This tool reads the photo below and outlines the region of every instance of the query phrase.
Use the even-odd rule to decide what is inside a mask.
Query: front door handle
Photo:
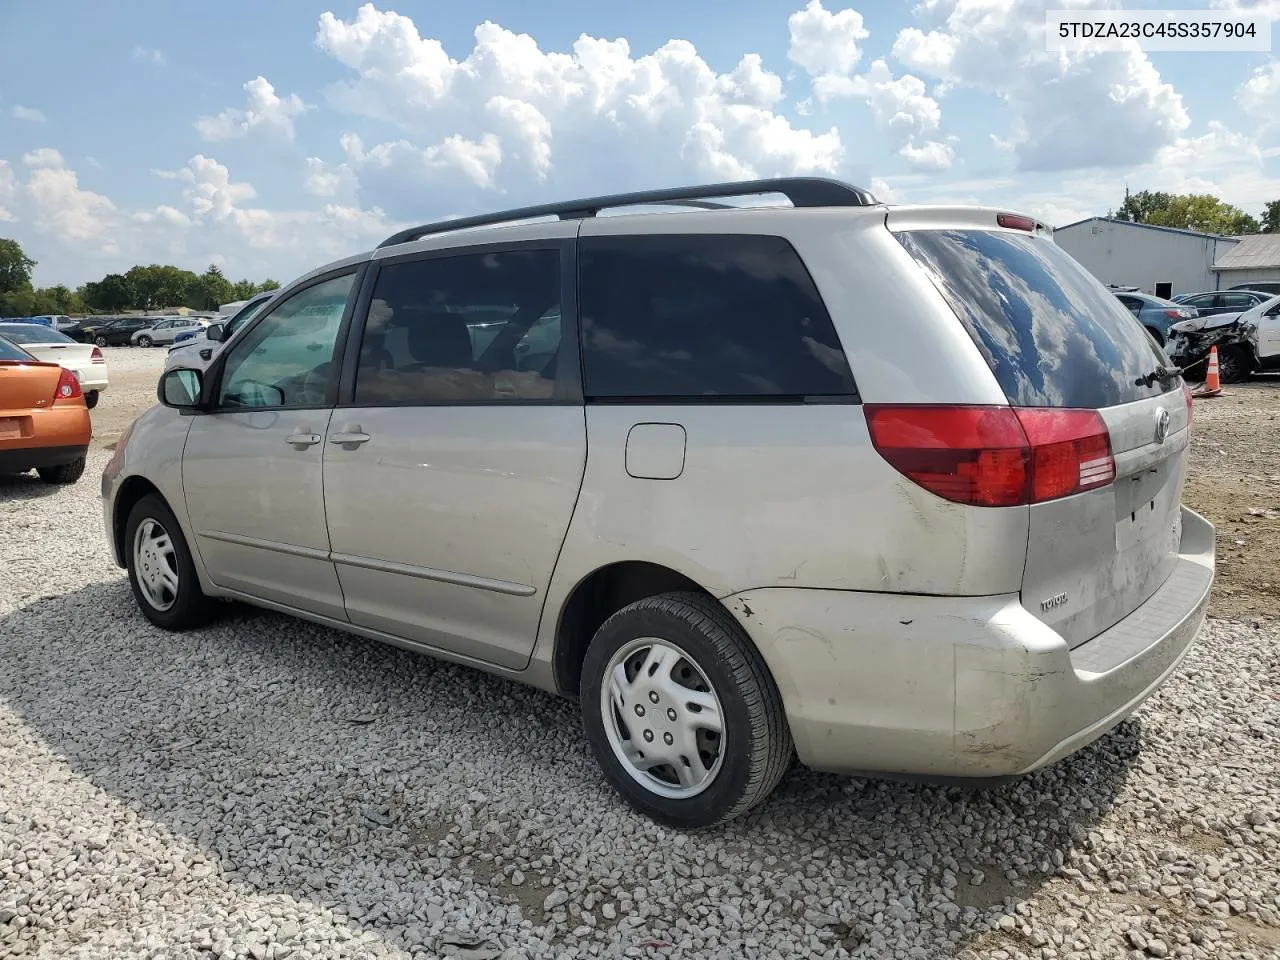
[[[366,442],[371,439],[370,435],[362,431],[360,425],[348,425],[341,431],[331,433],[328,438],[330,443],[342,445],[358,445]]]
[[[292,445],[299,446],[308,446],[316,444],[321,441],[322,437],[316,433],[310,432],[306,427],[286,437],[286,442]]]

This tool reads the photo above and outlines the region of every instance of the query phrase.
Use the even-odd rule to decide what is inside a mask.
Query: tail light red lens
[[[63,368],[60,373],[60,377],[55,392],[53,402],[67,401],[82,398],[83,394],[80,383],[76,375],[69,370]]]
[[[100,349],[95,346],[92,351],[91,356],[91,363],[105,363],[105,358]]]
[[[1109,484],[1116,475],[1106,423],[1096,411],[972,406],[864,406],[873,445],[890,464],[914,482],[949,501],[981,506],[1013,506],[1060,498]]]
[[[1001,213],[997,215],[997,222],[999,226],[1011,229],[1016,229],[1033,232],[1035,228],[1035,219],[1025,216],[1007,213]]]

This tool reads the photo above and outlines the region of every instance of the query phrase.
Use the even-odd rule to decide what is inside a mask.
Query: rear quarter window
[[[1129,309],[1051,240],[1006,231],[930,229],[898,232],[897,238],[932,279],[982,353],[1011,405],[1034,407],[1103,408],[1162,394],[1172,388],[1167,384],[1138,382],[1167,361]]]

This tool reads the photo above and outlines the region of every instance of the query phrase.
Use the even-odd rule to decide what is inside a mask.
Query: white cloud
[[[406,135],[401,139],[343,152],[364,198],[383,207],[440,209],[441,190],[476,191],[470,206],[489,203],[484,192],[514,193],[561,185],[566,194],[712,178],[843,172],[844,148],[834,128],[819,133],[795,126],[773,108],[783,97],[783,82],[754,55],[743,56],[733,70],[718,75],[686,40],[671,40],[650,54],[634,55],[627,41],[579,37],[568,52],[543,52],[534,39],[486,22],[474,29],[475,44],[464,59],[452,59],[438,40],[421,36],[410,18],[365,4],[350,21],[325,12],[319,23],[316,45],[354,74],[326,91],[330,103],[343,111],[392,123]]]
[[[40,123],[45,123],[47,120],[46,116],[39,110],[19,105],[15,105],[11,110],[11,116],[15,119],[29,122]]]
[[[1211,0],[1210,6],[1215,9],[1234,10],[1259,13],[1268,17],[1274,21],[1280,21],[1280,0]]]
[[[17,180],[12,168],[7,161],[0,159],[0,222],[12,222],[18,218],[9,208],[14,202],[17,196],[18,188]]]
[[[149,48],[142,46],[135,46],[132,51],[132,55],[134,59],[139,61],[153,64],[159,66],[164,66],[168,63],[167,58],[163,51],[155,48]]]
[[[1280,117],[1280,61],[1273,60],[1266,65],[1256,68],[1249,78],[1242,84],[1237,93],[1237,101],[1246,112],[1265,121],[1273,121]]]
[[[104,251],[115,248],[110,229],[117,218],[117,207],[105,196],[80,188],[76,173],[68,167],[58,151],[50,148],[41,148],[24,156],[24,162],[32,169],[24,186],[26,207],[37,231],[55,234],[67,242],[82,244],[89,248]]]
[[[283,98],[277,95],[272,84],[263,77],[259,76],[243,85],[248,98],[245,109],[229,108],[212,117],[201,117],[196,122],[196,130],[205,141],[219,141],[243,136],[256,129],[272,132],[291,140],[294,135],[294,120],[311,108],[297,95],[291,94]]]
[[[1150,160],[1162,146],[1176,142],[1190,123],[1178,92],[1162,79],[1147,56],[1135,44],[1125,52],[1048,52],[1045,48],[1045,9],[1061,7],[1062,0],[935,0],[924,13],[943,18],[940,30],[923,31],[913,26],[899,32],[892,55],[906,66],[953,85],[973,87],[996,95],[1010,107],[1014,121],[1010,135],[1021,170],[1044,171],[1099,166],[1121,167]],[[1085,0],[1077,5],[1083,10],[1113,6],[1108,0]]]
[[[60,152],[52,148],[39,148],[23,155],[23,161],[28,167],[39,168],[43,167],[58,168],[65,167],[65,162]]]
[[[805,8],[792,14],[788,21],[790,36],[788,57],[813,76],[829,74],[847,75],[860,60],[862,53],[859,43],[870,35],[859,12],[851,8],[834,13],[827,11],[819,0],[809,0]]]

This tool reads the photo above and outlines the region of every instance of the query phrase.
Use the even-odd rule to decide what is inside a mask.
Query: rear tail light
[[[1034,232],[1035,226],[1035,219],[1020,215],[1005,213],[1001,213],[997,215],[997,222],[999,226],[1011,229],[1026,230],[1024,231]]]
[[[69,370],[62,368],[60,373],[60,377],[54,395],[54,403],[82,398],[83,394],[80,383],[76,375]]]
[[[1115,467],[1107,427],[1097,411],[1089,410],[968,406],[904,406],[864,405],[872,441],[880,455],[912,481],[949,501],[981,506],[1015,506],[1060,498],[1110,484],[1115,478]]]
[[[100,349],[95,346],[92,351],[91,356],[91,363],[105,363],[105,358]]]

